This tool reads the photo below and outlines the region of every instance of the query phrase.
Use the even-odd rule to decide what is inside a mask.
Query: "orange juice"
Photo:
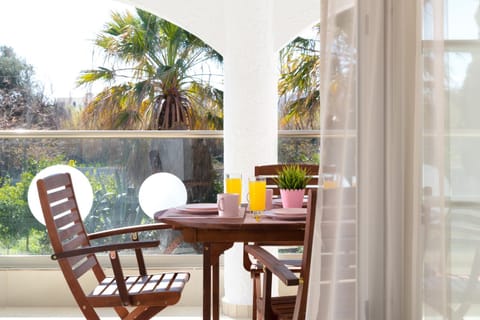
[[[266,182],[263,178],[263,180],[250,180],[249,183],[249,200],[250,210],[253,211],[261,211],[265,210],[266,198]]]
[[[227,175],[226,180],[226,193],[238,194],[239,196],[239,204],[241,203],[242,183],[241,177],[239,177],[231,176]]]
[[[337,184],[335,180],[325,180],[323,185],[324,189],[329,189],[336,188],[337,186]]]
[[[337,177],[333,174],[324,174],[323,179],[323,187],[324,189],[328,189],[337,188]]]

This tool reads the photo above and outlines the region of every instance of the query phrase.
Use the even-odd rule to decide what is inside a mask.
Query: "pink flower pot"
[[[305,189],[295,190],[289,190],[281,189],[280,191],[282,202],[283,207],[286,208],[302,208],[303,204],[303,200],[305,192]]]

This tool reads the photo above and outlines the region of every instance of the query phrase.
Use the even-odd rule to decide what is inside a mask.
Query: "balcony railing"
[[[35,254],[46,254],[51,252],[43,226],[33,218],[28,207],[26,195],[32,178],[45,167],[56,164],[68,164],[73,165],[87,176],[94,190],[94,201],[91,211],[84,221],[89,232],[132,224],[151,222],[151,218],[143,213],[138,201],[138,191],[141,184],[152,173],[163,171],[174,174],[182,180],[187,188],[188,202],[216,202],[216,194],[223,191],[223,131],[45,131],[15,130],[0,132],[0,228],[5,231],[0,234],[0,255]],[[319,163],[320,135],[334,139],[345,135],[334,131],[325,132],[311,131],[279,131],[278,136],[279,163],[304,162],[302,163]],[[166,232],[160,235],[151,233],[149,237],[162,239],[162,245],[155,253],[191,254],[200,252],[200,246],[177,241],[180,234],[173,232]],[[348,134],[352,139],[352,150],[355,150],[355,131]]]

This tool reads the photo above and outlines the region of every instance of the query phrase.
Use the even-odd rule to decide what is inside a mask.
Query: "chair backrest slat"
[[[94,267],[97,266],[98,262],[96,258],[92,255],[88,255],[90,256],[87,256],[85,261],[80,264],[77,265],[77,263],[73,264],[75,266],[73,269],[74,274],[77,279],[89,271]],[[74,258],[68,258],[69,262],[72,261],[76,261],[71,259],[73,259]],[[85,255],[84,257],[80,257],[85,259]]]
[[[69,175],[67,176],[64,174],[59,174],[50,176],[55,178],[42,179],[46,189],[48,190],[47,194],[51,193],[52,191],[57,189],[61,187],[65,187],[66,186],[71,185],[71,180]]]
[[[59,230],[58,231],[59,236],[61,240],[65,240],[70,239],[75,236],[81,233],[83,233],[83,226],[79,224],[73,224],[67,228]]]
[[[71,198],[73,196],[73,192],[71,188],[63,188],[57,187],[59,188],[55,189],[48,194],[48,199],[50,203],[54,203],[59,201],[65,199]]]
[[[305,232],[303,246],[303,250],[300,275],[301,279],[298,289],[294,312],[293,319],[305,319],[307,302],[308,291],[312,250],[314,230],[315,220],[316,216],[317,190],[309,190],[308,194],[307,215],[305,225]]]
[[[267,165],[258,165],[254,167],[254,172],[255,176],[261,176],[266,178],[267,188],[272,189],[275,195],[279,195],[280,193],[279,189],[274,179],[278,176],[278,172],[287,164],[269,164]],[[306,170],[307,174],[311,179],[307,185],[307,189],[314,188],[318,188],[319,176],[319,166],[314,164],[296,164],[302,169]]]
[[[301,276],[304,280],[300,282],[293,319],[305,319],[309,281],[311,269],[311,262],[316,219],[319,213],[317,209],[321,209],[322,216],[322,220],[320,225],[322,242],[321,246],[322,262],[320,279],[323,285],[331,285],[331,276],[334,272],[336,279],[341,279],[351,291],[346,289],[350,298],[355,290],[355,284],[357,272],[356,235],[356,226],[355,217],[351,211],[355,210],[356,202],[356,192],[355,188],[341,188],[323,189],[313,190],[309,191],[309,197],[307,207],[307,216],[305,228],[304,248],[302,258],[302,267]],[[329,211],[328,220],[323,216],[324,210]],[[317,206],[317,195],[319,204]]]
[[[74,219],[76,217],[70,214],[64,214],[66,215],[58,216],[55,219],[55,224],[57,228],[61,228],[65,229],[65,225],[66,226],[70,225],[76,222]]]
[[[66,201],[52,206],[51,207],[51,212],[53,215],[55,217],[59,215],[68,213],[75,208],[75,204],[73,200],[68,198],[64,198],[69,200]]]
[[[80,235],[77,236],[72,238],[65,241],[63,245],[65,250],[70,250],[77,249],[83,247],[88,246],[88,239],[84,236],[80,234]]]
[[[72,183],[71,177],[69,173],[59,173],[37,180],[37,186],[39,197],[43,212],[49,237],[55,254],[77,248],[90,246],[86,231],[81,219],[75,194]],[[86,298],[80,284],[76,280],[87,272],[92,271],[99,282],[106,276],[94,255],[87,255],[61,259],[58,261],[64,275],[77,301],[81,301]]]

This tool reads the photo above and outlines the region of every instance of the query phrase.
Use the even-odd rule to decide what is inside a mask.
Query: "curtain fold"
[[[351,1],[336,1],[322,0],[321,5],[320,42],[320,90],[321,110],[320,117],[321,125],[320,176],[324,167],[334,167],[337,180],[334,188],[324,188],[321,179],[315,231],[312,262],[312,271],[310,280],[307,319],[356,319],[357,281],[357,226],[356,193],[357,177],[356,97],[357,55],[356,8]]]
[[[422,173],[423,177],[422,186],[424,188],[422,196],[422,255],[423,259],[422,274],[422,313],[424,317],[437,314],[443,319],[451,319],[449,314],[448,281],[447,244],[448,240],[447,231],[445,182],[446,178],[446,153],[445,149],[448,145],[446,141],[446,115],[445,94],[447,89],[444,82],[445,77],[444,22],[443,1],[426,1],[422,2],[423,10],[422,60],[423,58],[422,78],[419,84],[419,90],[424,93],[424,98],[418,102],[418,108],[422,109],[425,121],[421,124],[423,138]]]
[[[385,182],[385,240],[386,246],[384,259],[385,263],[385,320],[421,319],[422,260],[423,256],[421,248],[422,238],[421,202],[422,192],[421,186],[423,134],[423,110],[420,104],[423,100],[420,89],[422,78],[421,70],[422,62],[420,42],[421,29],[420,4],[418,0],[393,1],[388,1],[386,12],[392,13],[385,16],[386,29],[385,42],[386,58],[385,87],[385,124],[386,146],[385,155],[386,159]]]

